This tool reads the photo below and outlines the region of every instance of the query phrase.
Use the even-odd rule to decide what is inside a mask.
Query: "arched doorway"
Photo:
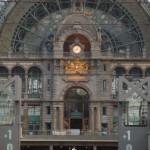
[[[84,129],[88,129],[89,119],[89,101],[90,97],[87,91],[84,89],[80,87],[72,87],[74,88],[70,88],[66,93],[64,97],[64,110],[65,124],[65,128],[68,129],[78,129],[82,130]]]

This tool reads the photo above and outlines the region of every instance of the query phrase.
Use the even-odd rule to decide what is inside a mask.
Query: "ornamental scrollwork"
[[[77,60],[67,60],[69,61],[64,61],[64,67],[65,71],[71,71],[75,72],[86,71],[86,73],[89,69],[89,62],[85,61]]]

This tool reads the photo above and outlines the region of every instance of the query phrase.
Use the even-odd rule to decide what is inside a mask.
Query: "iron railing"
[[[40,52],[28,52],[30,51],[14,52],[9,51],[7,52],[1,52],[0,54],[0,58],[12,59],[72,59],[76,57],[72,56],[69,52],[64,52],[62,53],[61,51],[57,52],[50,52],[46,51]],[[86,52],[80,57],[81,56],[77,56],[82,59],[100,59],[98,58],[107,59],[140,59],[150,59],[150,54],[149,54],[145,52],[123,52],[125,53],[117,52],[102,52],[99,50],[97,50],[92,53]]]
[[[24,130],[22,131],[22,135],[30,135],[28,136],[33,135],[60,135],[64,136],[69,135],[80,136],[84,136],[82,135],[87,136],[109,136],[118,135],[118,131],[98,131],[84,130],[80,130],[75,132],[71,132],[73,131],[68,129],[66,130],[61,131],[63,130],[59,131],[60,130]]]

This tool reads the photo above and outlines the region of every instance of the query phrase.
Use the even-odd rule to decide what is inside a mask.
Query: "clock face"
[[[72,48],[74,49],[72,49],[75,54],[77,54],[81,52],[81,47],[77,45]]]

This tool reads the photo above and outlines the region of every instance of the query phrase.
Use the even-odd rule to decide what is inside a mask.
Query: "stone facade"
[[[138,70],[138,75],[144,77],[150,75],[149,42],[149,19],[142,8],[133,0],[129,0],[134,4],[132,5],[126,0],[122,3],[118,1],[114,2],[110,0],[108,4],[92,1],[84,2],[72,1],[62,1],[56,2],[41,2],[37,3],[19,2],[13,9],[8,16],[1,32],[0,48],[1,52],[0,57],[0,74],[7,74],[6,78],[10,78],[15,74],[19,74],[22,78],[23,82],[22,97],[22,107],[23,139],[21,143],[23,149],[28,145],[33,147],[41,144],[36,143],[39,139],[38,135],[52,135],[43,137],[44,140],[43,145],[49,146],[44,149],[55,149],[59,145],[65,145],[67,150],[70,145],[83,146],[87,145],[94,149],[100,150],[109,146],[112,150],[117,149],[117,118],[118,96],[113,93],[113,90],[118,93],[117,88],[113,89],[113,82],[114,76],[124,75],[131,76],[135,75],[133,70]],[[80,131],[78,140],[71,136],[72,141],[69,141],[65,136],[57,141],[53,135],[70,135],[72,129],[77,129]],[[73,53],[72,49],[74,45],[80,46],[82,53]],[[119,70],[123,70],[125,73],[117,74]],[[66,61],[68,63],[67,70],[65,66]],[[78,125],[74,125],[74,121],[77,122]],[[85,136],[82,141],[81,135]],[[84,64],[88,66],[85,70]],[[102,6],[106,6],[106,11]],[[126,24],[126,19],[130,25]],[[106,139],[101,136],[106,135]],[[32,142],[27,141],[32,138]],[[57,10],[50,10],[53,8]],[[6,72],[3,71],[5,67]],[[118,86],[116,82],[115,86]]]

